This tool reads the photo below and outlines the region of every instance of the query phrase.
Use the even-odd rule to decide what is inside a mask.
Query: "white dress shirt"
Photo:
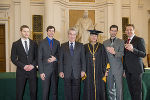
[[[72,44],[73,46],[73,50],[75,46],[75,42],[72,42],[69,41],[69,48],[71,45],[71,43],[74,43]]]
[[[27,39],[21,38],[22,43],[25,51],[26,51],[25,46],[25,41],[27,41],[27,46],[29,51],[29,47],[30,43],[29,39]]]
[[[135,35],[134,33],[130,38],[128,36],[128,39],[130,39],[129,43],[130,43]]]

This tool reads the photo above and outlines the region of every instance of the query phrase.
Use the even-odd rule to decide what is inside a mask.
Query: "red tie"
[[[131,39],[128,39],[127,42],[128,45]]]
[[[52,40],[50,43],[50,47],[52,50]]]
[[[128,39],[126,43],[129,44],[129,43],[131,39]],[[128,51],[127,48],[126,51]]]

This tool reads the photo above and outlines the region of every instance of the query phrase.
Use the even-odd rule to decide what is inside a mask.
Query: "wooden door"
[[[6,62],[5,57],[6,59],[5,48],[5,25],[2,25],[1,23],[0,28],[0,72],[6,72]]]

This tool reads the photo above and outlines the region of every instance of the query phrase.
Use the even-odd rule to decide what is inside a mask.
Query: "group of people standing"
[[[29,27],[26,25],[21,26],[20,29],[21,38],[17,41],[13,43],[11,53],[11,59],[13,63],[17,66],[16,75],[16,100],[23,100],[23,94],[25,87],[26,81],[29,80],[29,84],[31,100],[37,100],[37,94],[36,96],[37,88],[37,69],[38,69],[42,83],[42,100],[49,100],[49,96],[50,88],[51,87],[52,100],[58,100],[58,81],[59,77],[64,79],[64,92],[65,100],[80,100],[81,80],[83,80],[84,85],[83,92],[83,100],[106,100],[106,83],[102,80],[104,76],[107,76],[107,84],[108,94],[109,100],[123,100],[123,93],[122,76],[126,77],[130,93],[133,100],[142,100],[142,85],[141,81],[143,70],[143,65],[142,58],[146,56],[145,43],[143,38],[137,37],[134,33],[135,29],[133,24],[126,25],[126,33],[128,37],[128,41],[124,41],[116,37],[118,30],[118,26],[114,25],[110,26],[110,39],[106,40],[102,44],[98,42],[98,35],[102,31],[92,30],[88,30],[90,33],[89,39],[89,43],[84,45],[81,43],[74,41],[76,40],[77,30],[74,28],[70,28],[68,31],[68,41],[60,45],[60,42],[54,38],[55,30],[55,26],[48,26],[46,30],[47,32],[47,37],[41,41],[40,41],[38,46],[33,40],[29,39],[30,33]],[[110,70],[107,69],[108,64],[110,65]],[[38,64],[38,68],[36,67]]]

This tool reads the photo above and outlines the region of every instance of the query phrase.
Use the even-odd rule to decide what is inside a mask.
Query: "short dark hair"
[[[46,30],[48,32],[49,29],[54,29],[54,33],[55,31],[55,27],[53,26],[48,26]]]
[[[22,25],[20,28],[20,31],[24,30],[22,29],[24,28],[28,28],[28,29],[30,28],[26,25]]]
[[[117,32],[118,30],[118,26],[116,25],[111,25],[110,28],[111,31],[111,28],[117,28]]]
[[[134,24],[127,24],[126,27],[130,26],[133,27],[134,30],[135,28]]]

